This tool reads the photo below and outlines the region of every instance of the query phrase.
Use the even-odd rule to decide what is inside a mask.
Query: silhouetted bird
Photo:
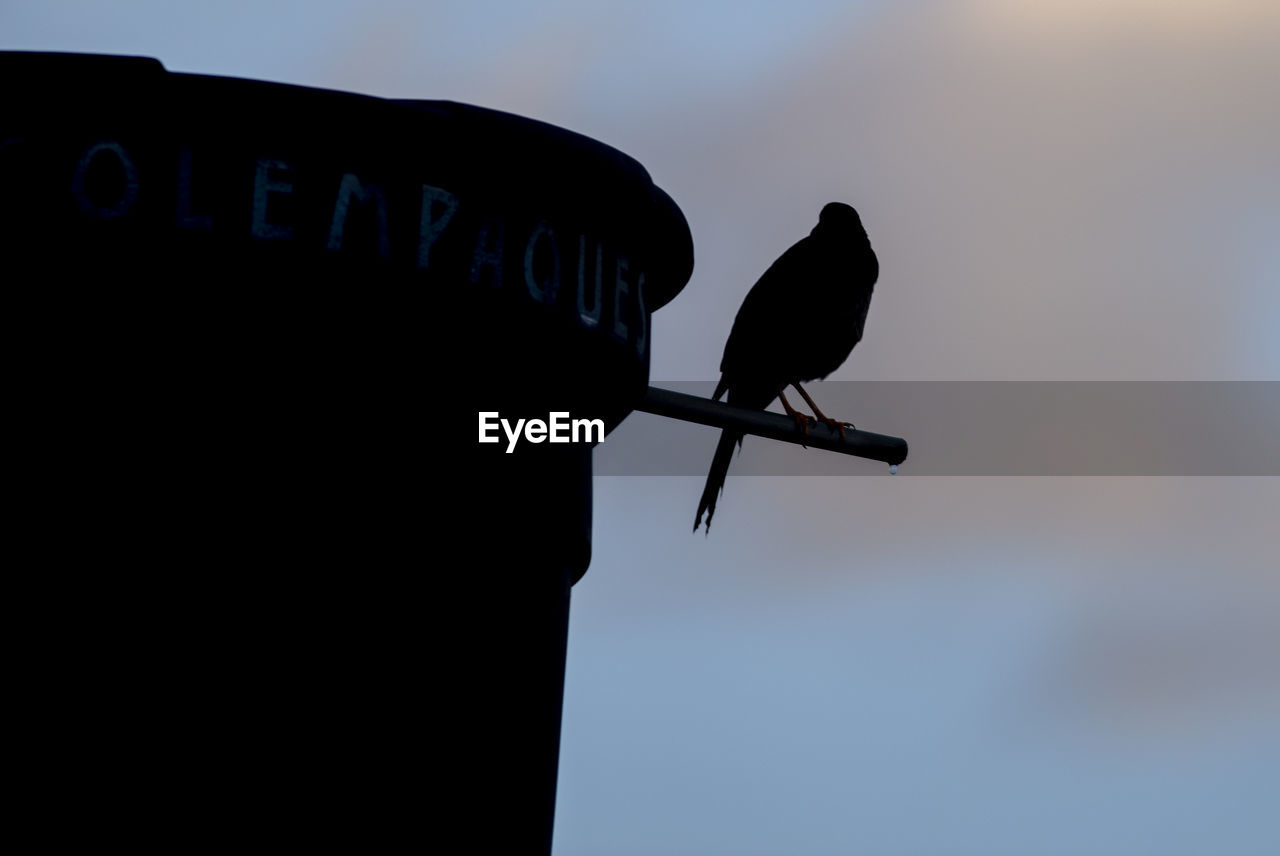
[[[801,386],[799,382],[823,378],[839,367],[861,339],[878,270],[878,262],[856,210],[847,204],[833,202],[825,205],[813,230],[776,260],[749,291],[739,311],[726,344],[720,368],[722,375],[713,397],[716,401],[727,391],[729,404],[764,410],[778,396],[787,412],[806,430],[809,418],[793,410],[782,391],[793,384],[820,420],[837,427],[853,427],[824,416]],[[722,432],[702,494],[694,526],[695,533],[706,511],[707,532],[726,477],[734,445],[741,445],[743,434],[727,429]]]

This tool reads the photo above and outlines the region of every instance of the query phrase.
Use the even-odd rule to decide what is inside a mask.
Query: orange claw
[[[842,442],[846,442],[845,429],[856,430],[856,426],[854,424],[826,417],[819,419],[831,428],[839,432]]]
[[[783,387],[779,386],[778,391],[779,399],[787,413],[796,421],[797,426],[803,433],[807,437],[809,433],[808,427],[810,423],[816,423],[815,419],[799,412],[791,406],[785,395]],[[803,443],[801,446],[807,448]]]

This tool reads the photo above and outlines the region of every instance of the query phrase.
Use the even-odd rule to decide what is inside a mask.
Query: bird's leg
[[[789,403],[784,393],[784,386],[778,386],[777,393],[782,404],[788,415],[796,421],[797,426],[807,437],[809,423],[815,420],[795,410]]]
[[[842,442],[845,438],[844,433],[845,428],[856,429],[852,423],[835,420],[828,417],[823,414],[812,399],[798,382],[791,384],[796,388],[812,410],[817,418],[817,421],[821,421],[840,433]]]

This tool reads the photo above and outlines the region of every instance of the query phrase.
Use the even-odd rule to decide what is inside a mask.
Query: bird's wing
[[[726,344],[720,368],[722,372],[732,375],[769,366],[777,331],[786,328],[799,318],[804,309],[803,302],[797,300],[797,291],[811,276],[813,248],[811,238],[806,237],[795,244],[775,260],[748,292],[737,314]]]
[[[852,311],[852,345],[856,345],[862,340],[866,321],[869,311],[874,281],[864,289],[860,289]]]

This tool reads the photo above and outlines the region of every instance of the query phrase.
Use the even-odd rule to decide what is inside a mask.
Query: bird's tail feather
[[[704,512],[706,513],[706,529],[709,534],[710,524],[719,494],[722,492],[735,445],[741,445],[743,437],[740,433],[728,430],[723,430],[717,446],[701,497],[693,529],[695,533],[701,524]]]

